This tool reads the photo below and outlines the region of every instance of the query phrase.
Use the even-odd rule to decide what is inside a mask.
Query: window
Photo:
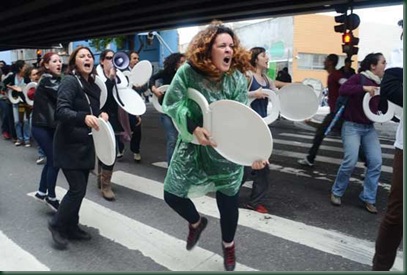
[[[298,67],[299,69],[314,70],[324,70],[324,61],[327,55],[328,54],[315,54],[303,53],[299,53]]]

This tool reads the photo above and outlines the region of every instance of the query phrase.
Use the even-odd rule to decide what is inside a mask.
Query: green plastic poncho
[[[197,104],[186,96],[188,88],[192,88],[198,91],[205,97],[209,104],[218,100],[224,99],[235,100],[246,105],[248,100],[247,93],[247,79],[241,72],[236,71],[231,74],[226,74],[219,80],[215,81],[204,76],[192,68],[189,64],[185,63],[182,67],[179,68],[171,84],[167,90],[162,106],[165,113],[171,117],[178,128],[179,132],[177,143],[164,183],[164,190],[180,197],[196,197],[204,195],[209,192],[219,191],[229,196],[235,195],[239,190],[241,184],[243,173],[243,166],[230,162],[220,155],[215,149],[210,146],[203,146],[190,143],[194,136],[187,131],[187,117],[193,121],[198,125],[202,126],[202,112]]]

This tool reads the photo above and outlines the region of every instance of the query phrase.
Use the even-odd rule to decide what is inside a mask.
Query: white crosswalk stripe
[[[339,255],[347,259],[367,265],[371,265],[374,249],[374,243],[369,241],[356,238],[335,231],[331,231],[308,225],[272,215],[265,215],[252,211],[244,209],[240,209],[239,224],[266,233],[294,242],[314,248],[330,254]],[[130,189],[161,199],[163,199],[163,185],[162,183],[120,171],[114,173],[112,180],[115,183]],[[193,200],[198,210],[205,215],[219,218],[219,214],[214,199],[206,196]],[[403,270],[403,262],[402,253],[399,253],[394,266],[394,270]]]
[[[82,203],[80,211],[80,223],[87,226],[97,228],[100,235],[133,250],[138,250],[145,256],[150,258],[156,262],[172,271],[223,271],[223,257],[215,253],[199,247],[199,245],[189,252],[185,248],[186,244],[184,240],[180,240],[152,227],[146,225],[123,215],[110,209],[93,202],[85,198]],[[241,264],[237,263],[236,268],[237,271],[254,271],[256,270]],[[58,197],[62,198],[67,190],[58,186],[56,190]],[[35,192],[27,194],[33,197]],[[119,172],[119,175],[123,174]]]
[[[98,229],[100,235],[108,239],[118,243],[129,249],[140,251],[145,257],[149,257],[158,264],[173,271],[223,271],[222,256],[198,246],[189,252],[185,248],[185,242],[162,231],[130,218],[85,198],[81,207],[80,218],[81,224]],[[346,259],[370,266],[374,251],[374,242],[357,238],[339,232],[324,229],[272,215],[265,215],[245,209],[240,209],[239,225],[289,241],[296,243],[327,253],[340,256]],[[28,270],[35,271],[50,270],[48,268],[11,241],[0,230],[0,245],[8,249],[0,249],[0,269],[7,271],[21,271]],[[112,182],[134,191],[163,200],[163,183],[121,171],[117,171],[113,173]],[[215,200],[209,196],[193,199],[198,210],[204,215],[219,219],[219,215]],[[403,253],[399,252],[392,271],[403,271]],[[237,263],[236,271],[252,271],[256,269]],[[57,187],[57,197],[62,198],[66,192],[65,188]],[[33,198],[34,192],[27,194]]]
[[[27,252],[10,239],[0,230],[0,270],[3,271],[50,271],[50,269],[37,260],[34,256]]]

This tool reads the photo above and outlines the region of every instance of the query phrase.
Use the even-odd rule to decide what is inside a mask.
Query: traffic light
[[[355,37],[352,31],[359,27],[360,19],[358,15],[351,12],[348,16],[347,11],[347,7],[346,9],[336,10],[342,14],[335,17],[335,22],[341,24],[334,26],[335,33],[336,32],[342,33],[342,52],[347,54],[348,57],[357,54],[359,49],[357,46],[359,42],[359,38]]]
[[[351,30],[350,32],[345,32],[342,36],[342,43],[343,41],[342,48],[342,52],[347,54],[348,57],[350,57],[357,54],[359,49],[357,46],[359,42],[359,38],[355,37],[354,36]]]
[[[348,16],[346,12],[340,15],[336,16],[335,17],[335,22],[341,24],[334,26],[334,28],[335,32],[344,33],[348,30],[352,31],[358,27],[360,23],[360,19],[358,15],[353,13],[352,13],[349,15]]]
[[[42,56],[42,50],[38,49],[36,52],[37,56],[37,65],[39,66]]]

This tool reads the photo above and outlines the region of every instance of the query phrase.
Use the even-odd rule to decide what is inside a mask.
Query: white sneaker
[[[313,167],[314,164],[310,162],[307,158],[306,156],[304,159],[301,159],[297,161],[299,164],[306,166]]]
[[[119,159],[123,157],[125,150],[124,148],[122,152],[118,152],[117,154],[117,158]]]
[[[140,153],[134,153],[134,160],[136,161],[140,161],[141,160],[141,156]]]

